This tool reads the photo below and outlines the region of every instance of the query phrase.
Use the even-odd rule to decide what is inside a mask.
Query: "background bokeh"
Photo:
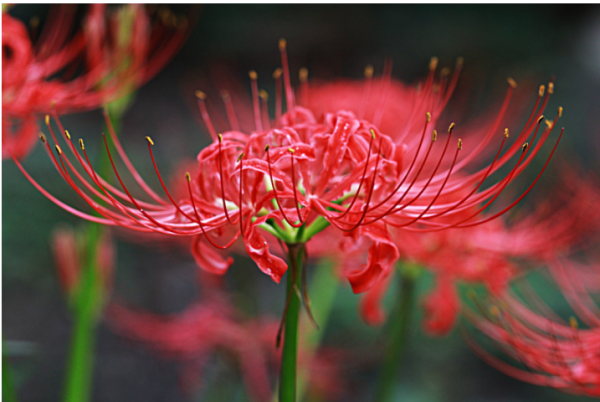
[[[155,150],[162,173],[167,177],[184,158],[192,159],[209,140],[194,104],[194,90],[216,90],[214,77],[230,77],[248,93],[247,71],[254,68],[265,83],[279,63],[278,38],[286,37],[293,72],[307,66],[310,79],[360,78],[367,63],[381,73],[386,56],[394,61],[394,77],[411,83],[425,75],[430,56],[439,56],[441,65],[452,66],[459,55],[466,59],[460,85],[471,93],[465,108],[473,113],[501,98],[507,75],[533,89],[555,76],[556,88],[550,111],[564,105],[565,139],[556,158],[590,169],[598,169],[598,116],[600,112],[600,6],[534,5],[205,5],[189,41],[164,71],[137,92],[136,100],[124,117],[120,136],[136,166],[153,178],[144,137],[149,134],[157,144]],[[50,203],[29,184],[9,160],[2,165],[2,244],[3,336],[12,359],[21,401],[54,401],[60,398],[70,331],[70,319],[57,281],[49,243],[51,230],[61,223],[76,226],[82,222]],[[587,400],[515,381],[482,363],[465,345],[457,329],[445,338],[428,338],[416,323],[401,374],[399,393],[403,401],[451,402],[460,401],[582,401]],[[180,385],[180,362],[167,360],[112,333],[104,323],[99,328],[93,391],[94,401],[197,401],[246,400],[237,371],[218,355],[212,358],[205,369],[202,388],[193,396],[182,393]],[[158,313],[180,312],[195,297],[195,261],[183,249],[159,250],[120,240],[114,292],[131,303]],[[359,356],[341,370],[348,377],[344,401],[366,401],[372,396],[377,376],[376,353],[381,351],[380,330],[366,326],[357,316],[357,299],[345,284],[337,296],[332,317],[325,330],[325,344],[353,350]],[[260,273],[248,258],[238,257],[227,275],[227,286],[237,292],[236,300],[247,312],[280,315],[285,291]],[[78,198],[61,180],[39,146],[24,163],[31,174],[60,198],[80,206]],[[64,121],[73,135],[84,138],[91,153],[100,153],[100,134],[104,126],[101,114],[97,111],[65,117]],[[17,5],[9,12],[25,20],[46,15],[48,6]],[[536,191],[542,194],[561,172],[556,169],[550,171]],[[528,208],[535,208],[535,193],[523,201]],[[421,283],[421,292],[426,291],[430,283],[426,280]]]

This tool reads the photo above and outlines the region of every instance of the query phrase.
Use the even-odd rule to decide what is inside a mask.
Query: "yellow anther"
[[[218,133],[217,136],[220,143],[223,141],[223,138],[221,133]]]
[[[148,136],[145,137],[149,144],[153,146],[154,144],[153,140]]]
[[[527,142],[523,144],[522,147],[522,152],[524,152],[528,149],[529,145],[529,143]]]
[[[295,150],[292,148],[288,148],[288,151],[293,154],[294,154]]]
[[[572,316],[569,319],[569,323],[572,329],[578,329],[578,323],[576,318]]]
[[[299,78],[300,82],[306,82],[308,77],[308,69],[304,67],[299,70]]]
[[[261,89],[259,92],[259,94],[260,98],[266,101],[267,101],[269,97],[267,92],[266,91]]]
[[[508,77],[507,80],[508,83],[512,88],[516,88],[517,87],[517,83],[516,82],[512,77]]]
[[[433,71],[434,70],[437,68],[438,62],[439,61],[437,57],[432,57],[430,60],[429,69]]]
[[[370,131],[371,136],[373,140],[377,137],[376,136],[374,129],[371,128]]]
[[[279,49],[283,51],[284,50],[286,49],[287,41],[283,38],[282,37],[279,41]]]
[[[430,112],[427,112],[426,115],[426,120],[428,124],[431,120],[431,116]]]
[[[558,117],[562,117],[563,109],[563,107],[559,107],[558,110]]]
[[[82,139],[79,139],[79,145],[82,150],[85,150],[84,143]]]
[[[432,135],[432,141],[434,141],[434,143],[437,139],[437,131],[435,130],[433,130]]]
[[[237,161],[238,162],[242,159],[245,154],[243,152],[238,156]]]
[[[543,96],[545,91],[545,87],[544,85],[540,85],[538,95],[539,93],[539,97],[542,97]]]
[[[269,146],[271,145],[266,145],[264,149],[266,153],[269,149],[271,147]]]
[[[553,127],[553,122],[549,121],[551,120],[546,119],[545,122],[545,123],[549,129]]]
[[[67,129],[66,131],[65,129],[65,136],[68,137],[66,138],[70,140],[71,138],[70,134]]]
[[[51,116],[47,115],[45,117],[45,123],[48,127],[50,124],[50,117]]]
[[[509,136],[509,132],[508,128],[505,128],[504,134],[505,138],[508,138]]]
[[[541,122],[542,120],[543,122],[544,116],[542,115],[538,118],[537,123],[540,124]]]
[[[273,73],[272,75],[274,79],[278,79],[281,75],[282,74],[282,70],[281,68],[277,68]]]
[[[203,92],[199,90],[198,90],[196,91],[195,92],[195,96],[198,98],[203,100],[206,99],[206,94]]]
[[[188,182],[191,182],[191,177],[189,172],[187,172],[185,173],[186,179]]]
[[[256,71],[252,70],[249,71],[249,76],[251,80],[257,80],[257,75]]]
[[[458,142],[458,150],[462,150],[462,139],[459,139]]]
[[[462,57],[458,57],[456,63],[457,67],[462,67],[462,66],[464,63],[464,58]]]
[[[46,136],[42,133],[40,131],[39,137],[42,142],[46,143]]]
[[[449,127],[448,129],[448,133],[451,133],[453,130],[455,126],[455,124],[456,123],[452,122]]]
[[[58,144],[56,145],[55,146],[55,147],[58,153],[61,154],[62,154],[62,150]]]
[[[372,65],[367,65],[364,71],[365,78],[371,78],[373,77],[374,69]]]
[[[554,83],[552,82],[551,81],[548,85],[548,92],[549,94],[553,94],[554,90]]]
[[[450,74],[450,69],[447,67],[443,67],[445,68],[442,68],[440,72],[441,76],[446,76]]]
[[[493,316],[497,317],[500,316],[500,311],[498,307],[496,306],[491,306],[490,308],[490,312]]]

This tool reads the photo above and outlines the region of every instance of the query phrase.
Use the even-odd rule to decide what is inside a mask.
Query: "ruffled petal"
[[[455,325],[459,308],[459,300],[454,285],[450,279],[446,278],[438,278],[436,287],[429,296],[425,299],[424,304],[425,314],[424,327],[425,331],[431,335],[438,336],[446,335]]]
[[[255,230],[256,225],[250,224],[244,234],[244,242],[247,253],[251,257],[261,270],[272,278],[276,283],[280,282],[282,275],[287,271],[287,264],[280,258],[273,255],[269,252],[269,245],[265,238],[261,235],[259,231]]]
[[[221,275],[225,273],[233,262],[233,258],[231,257],[223,258],[218,250],[204,240],[204,234],[196,235],[192,242],[191,249],[193,255],[198,266],[210,273]]]
[[[359,308],[360,310],[360,314],[367,324],[375,326],[381,325],[385,322],[386,314],[382,306],[382,301],[386,293],[393,274],[389,274],[389,275],[375,284],[369,291],[365,293],[361,299]]]

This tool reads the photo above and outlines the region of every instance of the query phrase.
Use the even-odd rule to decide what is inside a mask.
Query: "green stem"
[[[287,293],[289,300],[285,317],[284,328],[284,335],[279,386],[280,396],[280,402],[295,402],[296,398],[296,379],[299,319],[299,313],[301,304],[297,290],[302,289],[301,285],[304,247],[304,244],[288,244],[288,259],[290,268],[287,275]]]
[[[2,400],[9,402],[17,402],[17,394],[15,385],[13,379],[12,371],[7,354],[5,352],[5,347],[3,343],[2,350]]]
[[[87,242],[87,249],[86,262],[82,270],[75,303],[74,322],[65,388],[64,402],[84,402],[90,399],[92,373],[93,371],[95,334],[97,324],[98,304],[102,296],[101,282],[97,276],[96,256],[101,227],[97,224],[90,224]]]
[[[387,342],[383,367],[380,379],[376,402],[389,402],[393,400],[394,392],[397,383],[402,355],[406,345],[410,324],[415,302],[415,286],[416,280],[414,276],[409,274],[401,274],[401,288],[399,297],[397,297],[395,306],[389,320],[389,326],[387,329]]]

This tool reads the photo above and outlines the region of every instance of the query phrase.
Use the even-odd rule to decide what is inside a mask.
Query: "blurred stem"
[[[14,384],[12,373],[9,360],[7,355],[5,352],[5,347],[3,342],[2,349],[2,400],[6,402],[17,402],[17,397],[16,388]]]
[[[398,379],[398,375],[401,363],[402,356],[406,345],[415,302],[415,292],[416,276],[409,273],[401,273],[399,276],[401,281],[400,292],[398,296],[388,323],[387,331],[387,338],[384,362],[380,378],[380,382],[378,392],[375,402],[389,402],[393,400],[394,392]]]
[[[96,260],[98,241],[101,231],[100,224],[89,224],[88,228],[86,262],[82,270],[76,298],[74,324],[65,387],[64,402],[84,402],[90,399],[92,371],[94,362],[94,347],[97,322],[98,302],[101,296],[100,282],[97,276]]]
[[[285,315],[283,348],[282,352],[279,390],[280,392],[280,402],[295,402],[296,398],[296,375],[298,340],[299,314],[300,306],[299,289],[302,289],[301,279],[302,280],[303,257],[305,245],[301,243],[287,244],[288,248],[288,260],[290,268],[287,274],[287,287],[286,294],[289,299]]]
[[[304,346],[303,351],[307,358],[307,361],[311,359],[321,343],[325,328],[331,313],[339,285],[339,281],[332,271],[332,262],[324,257],[319,263],[316,268],[314,276],[311,282],[310,292],[313,297],[311,297],[311,309],[319,328],[310,330],[305,337],[302,344]],[[305,365],[300,368],[298,375],[297,395],[299,402],[303,400],[309,380],[309,368]],[[308,326],[313,324],[305,321]]]

